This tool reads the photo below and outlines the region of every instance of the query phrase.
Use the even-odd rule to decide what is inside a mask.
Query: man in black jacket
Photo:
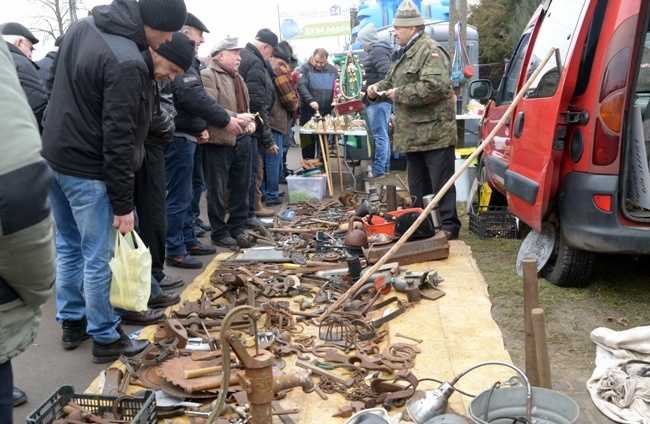
[[[366,108],[366,113],[374,140],[375,147],[372,171],[375,179],[384,177],[389,171],[391,150],[388,129],[388,124],[392,108],[392,101],[369,103]],[[390,69],[392,49],[387,41],[379,41],[377,32],[374,24],[370,23],[358,32],[358,40],[367,54],[363,63],[365,74],[366,87],[383,80]]]
[[[322,48],[317,48],[307,63],[303,64],[299,70],[297,82],[297,88],[300,98],[299,117],[300,119],[299,124],[302,126],[309,121],[317,112],[323,117],[330,113],[333,109],[332,102],[333,98],[334,82],[338,77],[338,73],[335,67],[328,62],[328,52]],[[315,147],[318,139],[316,135],[312,135],[310,144],[302,148],[302,155],[304,159],[310,158],[314,158],[316,153]]]
[[[21,86],[25,92],[30,106],[34,114],[40,130],[42,132],[42,122],[43,115],[48,103],[47,91],[39,76],[38,65],[31,60],[33,48],[39,41],[27,28],[18,23],[12,22],[8,22],[3,25],[1,31],[10,51],[15,64]]]
[[[194,161],[194,153],[198,142],[208,141],[207,124],[223,128],[233,135],[240,135],[247,123],[229,115],[227,111],[207,95],[203,87],[199,68],[200,64],[199,59],[195,56],[192,64],[186,73],[176,76],[172,83],[175,107],[177,114],[175,121],[176,129],[172,142],[165,147],[165,165],[167,188],[167,212],[166,265],[184,268],[200,268],[204,265],[191,255],[209,255],[217,252],[214,246],[207,246],[197,240],[193,226],[194,216],[190,206],[192,195],[192,173]],[[207,29],[203,23],[189,12],[182,32],[195,42],[195,55],[204,41],[203,34]]]
[[[49,76],[49,72],[57,52],[61,43],[63,39],[62,35],[56,38],[53,49],[47,53],[45,57],[35,63],[39,66],[39,75],[43,85],[47,87],[47,80]]]
[[[256,206],[256,192],[259,192],[259,185],[262,179],[258,178],[259,166],[259,148],[270,154],[277,154],[279,150],[273,138],[268,118],[268,114],[274,102],[274,86],[267,63],[273,55],[274,48],[278,45],[278,36],[268,29],[259,30],[254,41],[247,43],[240,53],[241,61],[239,68],[239,73],[244,79],[248,88],[250,99],[250,113],[258,115],[257,128],[251,139],[252,165],[251,185],[249,191],[249,217],[245,224],[246,228],[255,228],[264,224],[256,216],[256,210],[262,207],[260,201]]]
[[[109,298],[111,275],[109,261],[113,254],[116,231],[127,233],[134,230],[134,208],[133,201],[134,173],[140,167],[144,154],[144,141],[147,135],[153,112],[155,93],[152,89],[150,69],[142,53],[150,47],[155,49],[182,27],[187,14],[184,0],[114,0],[111,4],[93,7],[91,16],[80,20],[69,28],[53,64],[54,77],[50,103],[44,123],[43,140],[43,155],[53,169],[54,182],[50,195],[57,231],[57,270],[56,289],[57,321],[63,325],[62,345],[67,349],[75,349],[86,338],[93,336],[92,359],[96,363],[111,362],[123,355],[132,356],[143,350],[149,343],[144,340],[130,340],[120,327],[120,317],[114,314]]]

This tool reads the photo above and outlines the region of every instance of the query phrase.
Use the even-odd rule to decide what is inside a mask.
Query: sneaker
[[[229,248],[237,245],[237,241],[232,237],[228,236],[226,236],[222,238],[217,240],[213,240],[211,241],[213,245]]]
[[[272,223],[266,223],[262,221],[255,217],[252,217],[247,219],[244,224],[245,229],[246,228],[253,229],[260,227],[264,227],[268,228],[272,227]]]
[[[380,179],[382,179],[386,177],[386,174],[375,174],[374,178],[375,180]]]
[[[201,256],[209,255],[217,253],[216,252],[216,248],[212,246],[207,246],[200,242],[196,244],[197,245],[187,247],[187,251],[190,255]]]
[[[193,223],[194,225],[199,227],[205,231],[208,232],[212,229],[210,225],[203,222],[200,218],[196,218]]]
[[[166,256],[166,265],[171,266],[182,268],[191,269],[200,269],[203,265],[198,259],[194,258],[188,254],[182,254],[184,255],[172,256]]]
[[[250,248],[252,245],[251,241],[245,233],[241,233],[237,235],[236,234],[235,238],[237,246],[241,248]]]
[[[66,320],[62,322],[62,327],[63,331],[62,338],[62,344],[64,349],[71,350],[76,348],[80,345],[82,341],[92,337],[86,333],[87,321],[85,315],[81,320],[77,321]]]
[[[158,283],[162,290],[169,290],[183,285],[184,281],[181,277],[177,276],[169,275],[165,275]]]
[[[278,193],[278,197],[284,197],[286,194],[286,192],[284,191],[279,191]]]
[[[180,302],[180,295],[175,292],[165,293],[167,292],[163,292],[153,299],[148,301],[148,307],[152,309],[158,309],[165,308],[169,306],[174,305]]]
[[[16,407],[23,404],[23,403],[27,402],[28,398],[25,392],[18,388],[14,386],[13,389],[13,407]]]
[[[268,207],[272,207],[276,205],[280,205],[283,203],[282,199],[278,198],[274,200],[267,200],[264,204]]]
[[[262,208],[261,209],[255,210],[255,215],[258,217],[271,217],[275,215],[275,211],[270,209]]]
[[[149,340],[130,340],[128,336],[124,333],[119,325],[117,329],[120,336],[118,339],[110,343],[105,344],[93,341],[92,350],[92,361],[95,363],[103,363],[112,362],[118,359],[122,355],[129,357],[136,355],[144,350],[149,344]]]
[[[196,225],[193,226],[193,227],[195,234],[196,237],[200,237],[205,235],[206,233],[207,232],[200,227]]]

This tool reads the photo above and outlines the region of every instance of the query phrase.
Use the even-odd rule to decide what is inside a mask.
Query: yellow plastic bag
[[[114,256],[109,263],[112,273],[112,277],[110,289],[110,304],[115,307],[137,312],[146,311],[151,289],[151,277],[152,259],[149,250],[135,231],[123,235],[117,230]]]

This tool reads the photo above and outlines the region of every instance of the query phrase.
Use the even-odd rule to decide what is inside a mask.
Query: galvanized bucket
[[[467,411],[474,424],[512,424],[514,417],[526,417],[526,387],[508,387],[483,392],[471,401]],[[570,398],[556,391],[540,388],[532,387],[532,421],[537,424],[569,424],[576,423],[580,413],[578,405]]]

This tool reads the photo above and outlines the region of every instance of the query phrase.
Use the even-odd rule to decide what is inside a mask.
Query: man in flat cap
[[[196,145],[208,140],[208,125],[222,128],[228,133],[236,136],[241,135],[245,126],[249,124],[242,119],[232,116],[204,91],[200,73],[200,63],[196,54],[200,46],[204,41],[203,34],[207,28],[195,15],[188,14],[188,18],[182,31],[195,42],[195,55],[192,66],[184,74],[176,76],[172,83],[174,98],[174,104],[177,114],[175,120],[176,130],[172,141],[165,149],[165,159],[167,190],[167,214],[166,265],[171,266],[197,269],[203,266],[202,262],[193,257],[199,255],[210,255],[216,253],[216,247],[207,246],[198,241],[193,225],[194,217],[190,205],[192,197],[192,175]]]
[[[232,135],[217,127],[208,126],[209,137],[203,148],[204,168],[208,193],[208,215],[212,229],[211,234],[212,243],[224,247],[251,247],[248,238],[244,231],[244,224],[248,218],[249,205],[248,196],[252,163],[250,134],[255,131],[254,117],[249,110],[249,93],[244,79],[238,74],[241,47],[237,37],[227,37],[218,42],[211,50],[212,62],[200,72],[206,92],[212,98],[226,109],[230,115],[250,120],[250,124],[240,136]],[[225,219],[226,212],[224,206],[227,200],[229,218]]]
[[[278,154],[279,149],[273,139],[268,119],[268,114],[274,101],[274,86],[266,63],[272,57],[274,48],[278,45],[278,36],[268,29],[263,27],[256,35],[255,40],[248,43],[240,53],[241,61],[239,73],[244,79],[248,88],[250,97],[250,112],[258,115],[256,132],[252,136],[251,152],[252,156],[251,183],[249,191],[249,217],[245,225],[248,228],[254,228],[264,225],[256,216],[274,216],[274,210],[263,208],[260,200],[259,189],[262,180],[260,167],[261,159],[259,151],[264,151],[269,154]]]
[[[401,49],[397,52],[399,59],[383,80],[368,86],[367,97],[371,103],[392,100],[396,119],[393,149],[407,154],[409,191],[416,198],[415,205],[423,208],[422,198],[426,195],[438,192],[455,172],[455,146],[457,139],[454,94],[451,78],[451,60],[447,51],[424,32],[424,20],[415,4],[410,0],[403,0],[396,13],[393,23],[397,42]],[[443,230],[448,239],[457,238],[461,227],[456,210],[456,192],[453,184],[440,201],[439,205]],[[381,91],[387,91],[379,97]]]
[[[116,231],[127,233],[134,230],[134,174],[141,165],[144,155],[144,146],[155,104],[149,67],[142,53],[150,47],[155,49],[183,26],[187,13],[184,0],[114,0],[111,4],[93,7],[92,15],[76,22],[67,31],[52,68],[54,76],[50,103],[43,124],[43,155],[53,169],[54,181],[50,195],[57,231],[57,269],[56,290],[57,320],[63,327],[62,344],[65,349],[73,349],[92,336],[92,361],[98,363],[112,362],[122,355],[130,357],[142,351],[149,343],[145,340],[130,340],[120,326],[120,317],[115,314],[109,300],[111,276],[109,262],[113,254]],[[146,323],[157,322],[156,311],[149,308]]]
[[[284,170],[284,141],[290,133],[290,120],[298,108],[298,100],[295,86],[292,81],[289,66],[292,59],[292,48],[287,44],[279,44],[274,50],[270,63],[272,71],[272,78],[275,90],[275,99],[269,114],[269,122],[274,140],[279,149],[278,154],[262,153],[264,168],[264,179],[262,185],[266,198],[266,205],[270,206],[282,204],[282,200],[279,195],[279,182]]]
[[[14,62],[19,79],[34,115],[39,126],[39,130],[42,132],[42,122],[43,115],[48,103],[48,98],[47,91],[44,84],[40,78],[38,65],[31,60],[32,56],[33,45],[37,44],[39,41],[28,29],[19,23],[13,22],[9,22],[2,25],[1,32],[7,44]]]

